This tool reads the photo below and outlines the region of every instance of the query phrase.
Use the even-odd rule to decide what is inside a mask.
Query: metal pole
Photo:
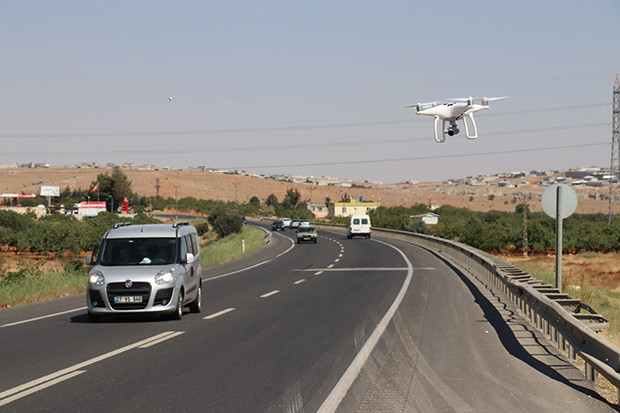
[[[562,227],[561,202],[561,186],[558,185],[556,195],[556,274],[555,287],[562,293]]]

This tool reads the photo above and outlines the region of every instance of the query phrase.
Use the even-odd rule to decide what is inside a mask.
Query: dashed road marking
[[[306,281],[306,279],[301,279],[296,281],[295,280],[294,284],[297,285],[302,283]]]
[[[274,290],[272,291],[267,293],[260,296],[260,298],[267,298],[274,295],[279,293],[281,291],[279,290]]]
[[[221,316],[230,312],[234,311],[237,308],[227,308],[227,309],[217,312],[207,316],[203,317],[203,319],[208,320],[210,320]]]

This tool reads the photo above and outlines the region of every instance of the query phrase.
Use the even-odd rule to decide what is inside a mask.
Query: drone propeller
[[[489,98],[485,97],[479,97],[459,98],[454,98],[446,99],[446,101],[459,101],[466,102],[470,101],[474,102],[478,101],[487,102],[504,99],[509,98],[509,96],[504,96],[500,97],[493,97]]]
[[[440,102],[434,101],[436,102],[428,102],[413,104],[401,106],[404,108],[416,108],[417,111],[423,110],[428,107],[431,107],[442,103],[444,102]]]

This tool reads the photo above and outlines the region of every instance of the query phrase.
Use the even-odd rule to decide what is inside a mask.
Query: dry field
[[[562,264],[562,279],[563,291],[589,305],[610,322],[610,328],[601,333],[616,345],[620,347],[620,255],[613,253],[606,254],[584,253],[576,255],[563,255]],[[502,256],[502,259],[528,272],[533,276],[553,285],[555,278],[555,256],[512,257]]]
[[[523,186],[519,188],[500,188],[487,185],[483,186],[457,186],[453,184],[435,183],[400,184],[380,184],[356,183],[359,187],[351,187],[319,186],[311,184],[282,182],[246,176],[187,171],[150,171],[123,169],[132,184],[132,189],[140,195],[149,196],[158,195],[156,187],[159,181],[159,195],[164,197],[181,198],[190,196],[200,199],[246,202],[254,195],[263,201],[273,192],[281,201],[289,188],[296,188],[302,195],[302,199],[323,202],[327,196],[333,201],[338,201],[346,194],[356,199],[363,196],[366,201],[376,201],[385,206],[410,206],[418,202],[436,207],[447,204],[479,211],[487,211],[493,209],[501,211],[514,211],[516,199],[521,193],[530,193],[534,197],[529,206],[533,212],[542,210],[539,200],[543,189]],[[0,192],[11,193],[19,192],[30,193],[38,193],[41,185],[88,189],[99,173],[110,173],[111,169],[57,168],[40,169],[18,168],[0,169]],[[579,198],[577,213],[608,213],[608,201],[600,199],[609,193],[609,188],[578,188],[577,191]]]
[[[562,277],[565,285],[571,286],[604,288],[614,292],[620,293],[620,255],[613,253],[608,254],[592,254],[562,255]],[[520,267],[525,266],[554,274],[555,272],[555,256],[506,257],[504,255],[503,260]]]

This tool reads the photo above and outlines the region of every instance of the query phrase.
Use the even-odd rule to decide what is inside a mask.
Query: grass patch
[[[49,271],[42,273],[35,273],[33,274],[22,272],[7,279],[3,279],[0,283],[0,308],[8,306],[12,307],[18,305],[48,300],[65,296],[83,293],[86,291],[86,282],[88,275],[88,270],[78,272],[67,272],[69,271],[55,272]]]
[[[245,226],[241,234],[232,234],[209,245],[202,248],[201,253],[203,267],[213,266],[233,260],[257,250],[262,246],[265,234],[265,232],[261,229],[249,226]],[[243,250],[243,241],[245,241],[245,253]]]
[[[31,261],[20,263],[19,271],[6,271],[0,278],[0,309],[7,306],[11,307],[24,304],[48,300],[76,294],[85,294],[89,268],[82,265],[82,261],[72,260],[64,266],[64,270],[52,271],[41,271],[38,262]],[[214,242],[208,246],[202,247],[201,251],[203,267],[215,265],[235,259],[259,249],[262,245],[265,232],[258,228],[245,226],[241,234],[235,234]],[[245,240],[245,254],[242,250],[242,240]]]

